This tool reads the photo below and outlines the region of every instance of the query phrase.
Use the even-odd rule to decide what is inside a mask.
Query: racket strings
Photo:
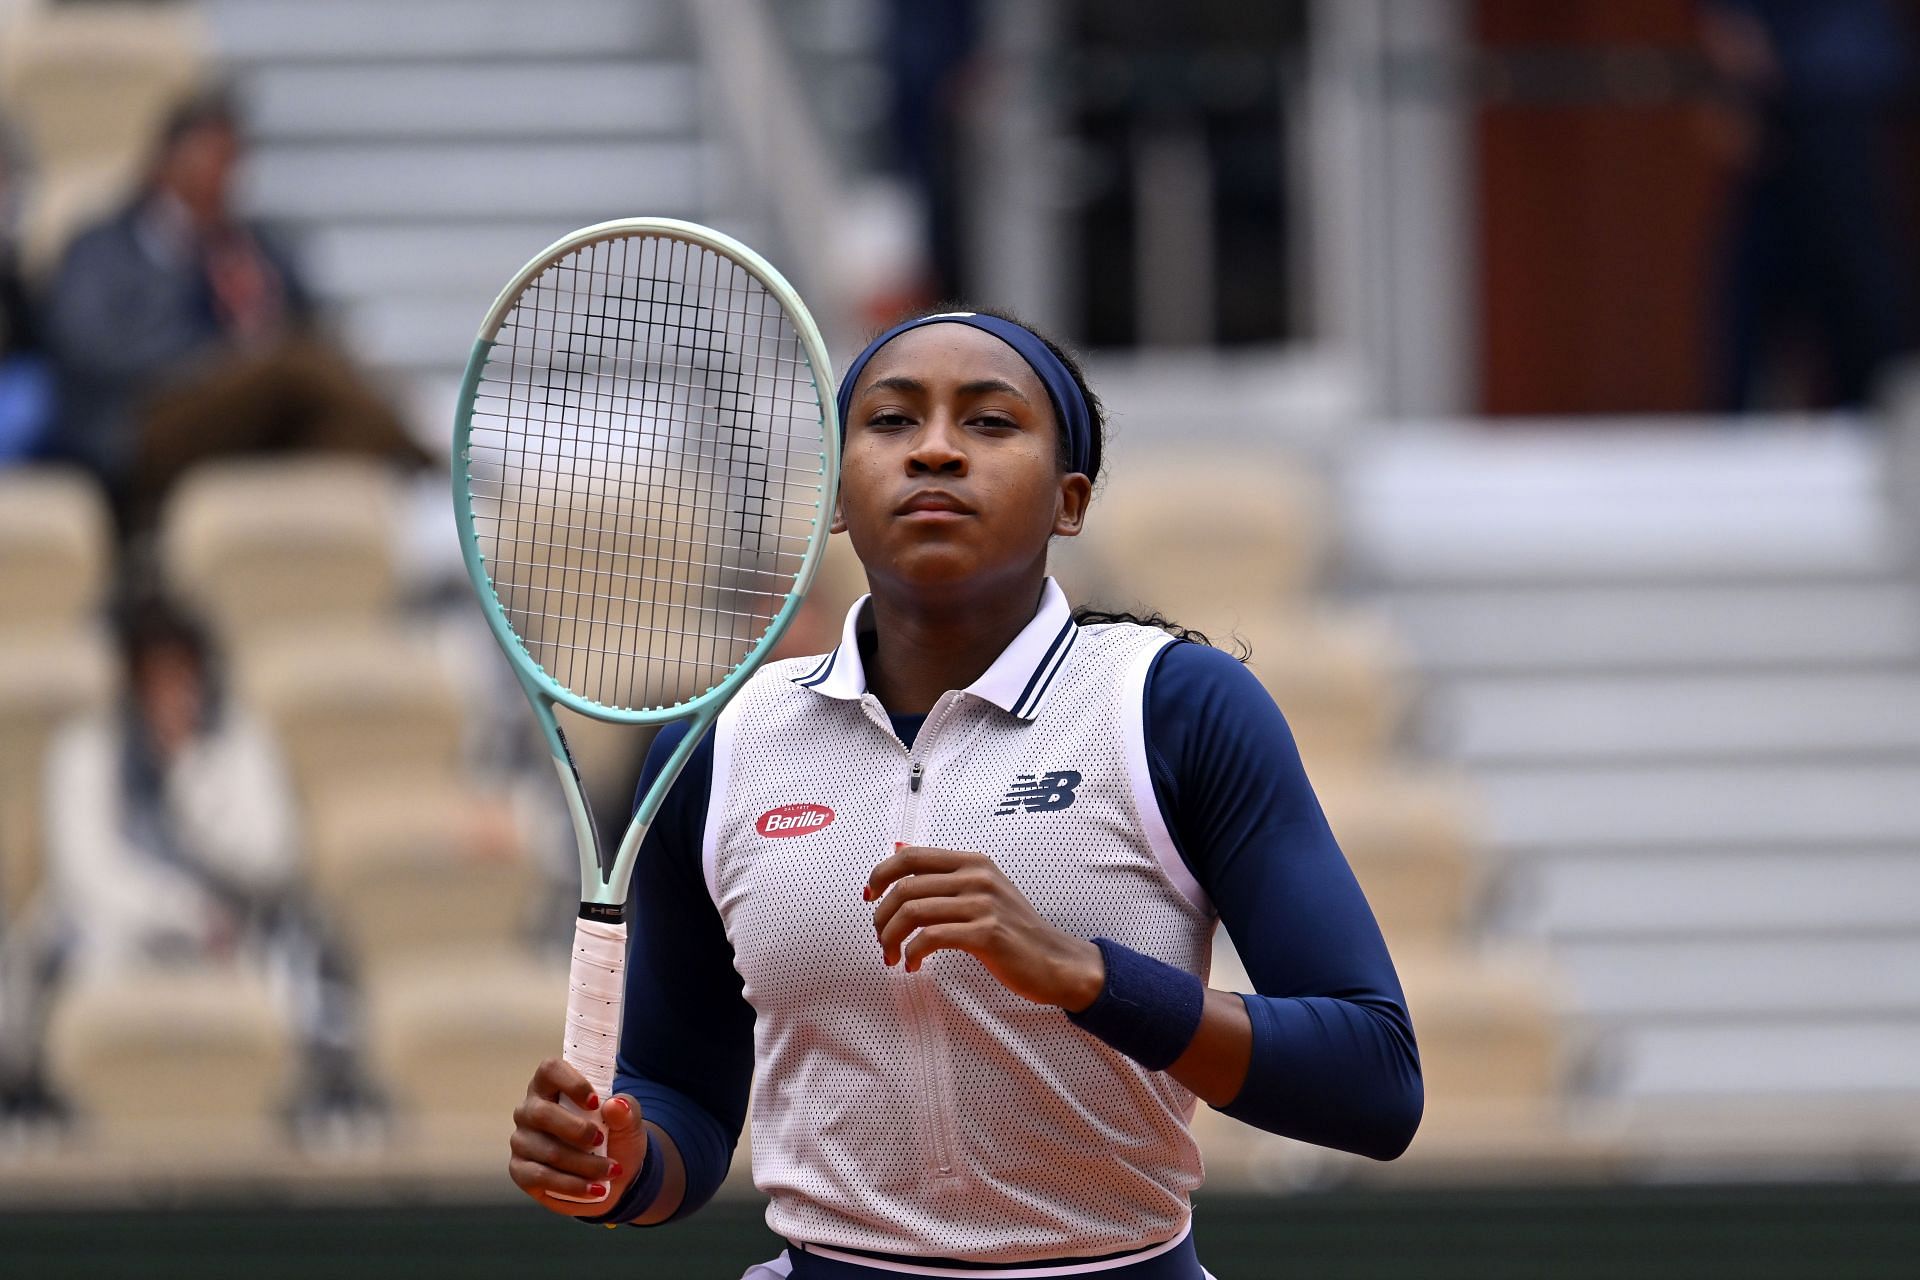
[[[756,646],[793,590],[825,498],[822,394],[802,341],[776,297],[735,261],[686,241],[646,235],[593,242],[552,263],[527,286],[500,329],[477,390],[466,464],[475,529],[496,596],[520,639],[546,671],[574,693],[609,707],[640,709],[674,706],[720,683]]]

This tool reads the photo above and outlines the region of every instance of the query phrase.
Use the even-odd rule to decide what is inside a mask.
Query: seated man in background
[[[312,303],[290,258],[232,208],[233,184],[243,153],[236,108],[224,94],[209,91],[176,107],[161,130],[147,179],[129,206],[78,235],[67,251],[50,288],[48,335],[61,375],[64,410],[52,451],[92,469],[105,483],[128,530],[148,528],[173,480],[199,460],[220,455],[299,450],[335,450],[387,456],[414,465],[430,460],[392,409],[333,347],[314,334]]]

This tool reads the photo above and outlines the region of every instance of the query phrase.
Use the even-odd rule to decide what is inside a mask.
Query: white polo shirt
[[[1182,1233],[1203,1167],[1187,1127],[1196,1101],[1187,1090],[1072,1027],[1060,1010],[1013,996],[971,955],[936,952],[915,975],[884,964],[861,890],[872,867],[901,843],[986,852],[1050,922],[1079,937],[1104,936],[1205,978],[1215,913],[1167,836],[1147,769],[1142,698],[1148,671],[1168,636],[1133,624],[1075,625],[1061,590],[1049,579],[1037,615],[978,681],[939,699],[909,751],[866,684],[857,634],[866,601],[854,605],[833,654],[772,664],[748,684],[717,722],[702,868],[753,1009],[759,1085],[751,1103],[754,1180],[769,1197],[772,1230],[812,1246],[1002,1261],[1096,1255],[1151,1245]]]

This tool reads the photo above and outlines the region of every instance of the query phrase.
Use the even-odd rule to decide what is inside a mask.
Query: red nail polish
[[[607,1185],[600,1183],[592,1183],[588,1189],[590,1195],[596,1198],[604,1197],[607,1193]]]
[[[608,1176],[612,1178],[617,1178],[621,1176],[622,1172],[622,1166],[617,1162],[613,1162],[608,1172]]]
[[[904,842],[895,841],[893,846],[897,851],[905,846]]]
[[[599,1100],[596,1094],[589,1093],[585,1105],[585,1109],[590,1110],[596,1110],[599,1106]]]
[[[873,891],[871,886],[863,886],[862,891],[862,895],[863,901],[871,902],[873,899]]]

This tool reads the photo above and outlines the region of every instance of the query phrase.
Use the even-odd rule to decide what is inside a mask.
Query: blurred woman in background
[[[20,1046],[42,1045],[47,1015],[64,985],[114,981],[143,969],[186,966],[243,966],[266,976],[303,1046],[306,1075],[297,1118],[366,1103],[357,1063],[355,993],[337,951],[302,895],[302,864],[295,800],[279,748],[266,727],[226,695],[218,652],[198,619],[155,590],[135,588],[116,612],[125,693],[119,708],[70,723],[57,733],[46,756],[44,792],[47,881],[19,936],[8,938],[8,1038]],[[10,1062],[11,1090],[43,1109],[60,1105],[42,1087],[38,1062]]]
[[[56,737],[47,762],[45,807],[52,902],[75,974],[149,964],[229,960],[258,936],[288,896],[299,871],[294,804],[278,748],[263,726],[225,697],[211,640],[198,622],[162,596],[147,593],[124,606],[118,623],[127,694],[119,711],[70,725]]]

